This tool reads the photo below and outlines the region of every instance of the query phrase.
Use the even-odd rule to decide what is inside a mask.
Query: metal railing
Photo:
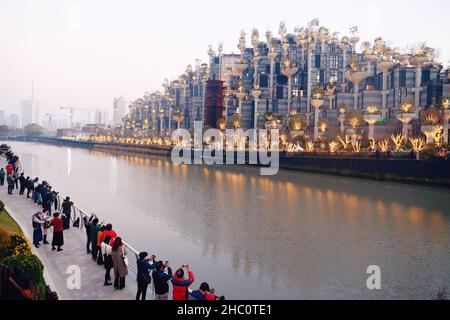
[[[81,230],[85,230],[84,221],[85,216],[89,221],[93,214],[90,214],[78,207],[74,205],[72,207],[70,221],[71,223],[76,221],[79,218],[80,221],[79,226],[77,229]],[[135,256],[136,261],[139,257],[139,252],[133,247],[126,242],[122,241],[127,253],[128,258],[130,255],[130,253]],[[129,272],[134,273],[132,274],[137,275],[137,266],[136,262],[129,258],[129,263],[127,267]],[[65,199],[58,194],[56,200],[55,198],[56,204],[56,209],[58,212],[62,212],[62,204]]]

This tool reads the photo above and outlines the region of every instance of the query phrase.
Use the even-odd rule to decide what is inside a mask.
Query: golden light
[[[361,152],[361,141],[356,141],[352,143],[352,147],[354,152],[358,153]]]
[[[397,135],[391,135],[391,139],[393,142],[395,146],[395,150],[397,153],[400,149],[402,145],[404,140],[404,137],[401,133]]]
[[[379,142],[379,146],[382,152],[388,152],[389,150],[389,140],[385,139]]]
[[[442,142],[444,137],[443,135],[444,131],[442,126],[437,126],[434,130],[434,141],[439,147]]]
[[[426,123],[432,125],[436,125],[439,121],[439,117],[437,115],[433,114],[430,114],[426,115],[424,119]]]
[[[369,106],[366,108],[366,112],[370,115],[376,114],[378,112],[378,108],[375,106]]]
[[[448,98],[444,98],[442,103],[442,107],[444,110],[448,110],[450,107],[450,99]]]
[[[377,144],[375,140],[373,139],[371,139],[370,142],[370,149],[371,151],[375,151],[377,148]]]
[[[401,111],[405,113],[411,113],[413,110],[413,104],[409,102],[405,102],[400,105],[400,107]]]
[[[359,119],[355,117],[353,117],[349,119],[349,123],[350,125],[353,129],[357,129],[359,127],[360,123]]]
[[[306,144],[306,151],[309,152],[313,152],[314,150],[314,142],[311,141],[307,141]]]
[[[412,145],[413,149],[416,153],[420,153],[421,152],[425,149],[426,143],[426,142],[424,139],[420,138],[411,138],[409,139]]]
[[[344,139],[343,139],[339,136],[338,135],[338,139],[342,145],[344,150],[346,150],[349,145],[351,142],[351,137],[349,135],[345,135]]]
[[[331,153],[335,153],[335,152],[339,151],[339,146],[340,146],[339,142],[333,141],[329,143],[329,148]]]
[[[328,128],[328,123],[324,122],[321,122],[319,125],[319,127],[322,133],[326,133],[325,132]]]

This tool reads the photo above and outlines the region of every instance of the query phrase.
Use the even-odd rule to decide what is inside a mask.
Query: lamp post
[[[270,89],[269,90],[269,98],[272,103],[273,97],[274,77],[275,65],[275,59],[276,61],[277,53],[275,47],[273,44],[269,44],[270,48],[269,46],[268,58],[270,62],[270,68],[269,85]]]
[[[262,92],[259,86],[257,84],[252,91],[251,93],[254,98],[254,121],[253,128],[256,130],[258,126],[258,107],[259,99],[261,95]]]
[[[423,46],[416,49],[414,56],[410,60],[411,64],[416,67],[415,85],[414,92],[414,100],[416,111],[416,116],[418,117],[420,113],[421,108],[420,103],[420,94],[422,90],[422,67],[429,61],[428,54],[428,49]]]
[[[410,123],[416,118],[416,114],[413,107],[412,103],[408,102],[403,102],[400,107],[400,111],[396,114],[397,119],[402,123],[402,134],[406,141],[408,140],[409,134],[411,127]]]
[[[354,104],[353,109],[356,110],[358,109],[359,91],[359,85],[363,80],[367,78],[367,74],[362,67],[357,64],[356,59],[354,59],[351,69],[346,72],[346,78],[353,83],[354,89]]]
[[[322,90],[318,89],[313,94],[313,98],[311,101],[311,103],[315,109],[314,120],[314,141],[317,141],[318,139],[319,134],[318,129],[319,131],[318,124],[320,108],[323,104],[324,103],[323,98],[323,94]]]
[[[444,139],[444,143],[447,144],[448,144],[449,140],[449,136],[448,133],[449,129],[450,111],[450,99],[448,98],[444,98],[442,104],[443,111],[443,115],[442,120],[443,118]]]
[[[184,120],[184,114],[181,109],[177,109],[174,114],[173,119],[176,121],[177,125],[177,129],[179,129],[181,128],[181,124]]]
[[[165,116],[165,112],[164,109],[160,108],[158,116],[159,116],[160,122],[160,134],[162,137],[163,131],[163,120]]]
[[[327,94],[329,101],[329,110],[332,110],[333,108],[333,104],[334,96],[336,88],[333,81],[332,82],[331,80],[327,86]]]
[[[290,115],[291,111],[292,91],[292,78],[298,71],[298,67],[297,67],[295,62],[288,60],[288,59],[284,61],[282,71],[283,74],[288,77],[288,99],[287,112],[288,116]]]
[[[338,118],[340,125],[340,130],[341,134],[345,133],[345,126],[346,114],[345,116],[346,110],[344,106],[341,106],[339,109],[339,113]]]
[[[350,41],[348,37],[346,36],[345,36],[341,39],[340,46],[341,50],[343,51],[343,61],[342,76],[341,91],[344,92],[346,91],[346,86],[345,82],[347,69],[347,52],[350,45]]]
[[[366,108],[366,113],[363,117],[364,119],[369,125],[368,139],[373,141],[374,137],[374,127],[375,123],[379,121],[381,119],[381,115],[379,114],[378,113],[378,108],[374,106],[370,106]]]
[[[239,101],[239,105],[236,111],[237,114],[240,115],[242,110],[242,106],[243,100],[244,100],[246,96],[246,92],[244,87],[241,83],[236,94],[236,98],[237,97]]]

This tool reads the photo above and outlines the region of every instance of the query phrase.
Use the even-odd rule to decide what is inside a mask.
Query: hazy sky
[[[286,21],[289,31],[298,25],[303,26],[315,17],[332,32],[338,31],[344,36],[352,25],[358,25],[362,40],[372,40],[377,36],[381,36],[398,48],[422,41],[441,50],[441,59],[445,65],[450,58],[450,44],[448,30],[448,19],[450,12],[450,0],[409,1],[373,0],[308,1],[294,0],[227,0],[223,1],[201,0],[192,1],[182,0],[121,1],[107,0],[0,0],[0,110],[19,113],[19,100],[31,97],[31,78],[35,78],[35,97],[43,103],[43,113],[51,109],[56,112],[60,105],[77,107],[112,109],[112,98],[123,94],[128,98],[137,98],[145,91],[159,89],[165,78],[173,79],[185,70],[186,64],[193,64],[196,58],[206,60],[208,45],[223,41],[225,50],[238,52],[237,46],[240,30],[245,29],[248,35],[253,27],[258,27],[262,38],[269,27],[276,33],[280,20]]]

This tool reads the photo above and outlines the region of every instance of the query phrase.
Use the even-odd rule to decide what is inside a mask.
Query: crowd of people
[[[60,205],[58,194],[47,181],[40,182],[39,178],[25,177],[24,172],[20,173],[21,168],[19,158],[11,152],[8,146],[0,145],[0,154],[7,159],[7,167],[0,169],[0,185],[4,186],[5,176],[8,186],[8,194],[12,195],[15,189],[19,190],[19,195],[24,195],[38,205],[43,208],[32,216],[33,236],[33,244],[37,249],[42,245],[50,245],[47,238],[52,230],[53,236],[51,244],[53,251],[61,252],[64,244],[64,231],[70,229],[71,220],[74,220],[73,227],[80,227],[80,219],[72,219],[72,210],[74,204],[68,196]],[[223,296],[219,297],[215,295],[215,291],[205,282],[201,283],[197,290],[190,290],[196,278],[189,265],[182,265],[174,274],[169,261],[158,261],[155,255],[150,255],[146,252],[140,252],[137,261],[137,287],[136,300],[146,300],[148,287],[153,283],[155,300],[168,300],[170,288],[168,284],[172,284],[172,300],[225,300]],[[93,262],[105,268],[103,286],[112,286],[117,290],[124,290],[129,264],[127,253],[122,239],[113,228],[112,224],[103,222],[93,213],[90,217],[84,216],[83,223],[86,233],[86,254],[91,255]],[[115,282],[112,282],[111,270],[113,272]],[[62,212],[58,212],[59,207]]]

